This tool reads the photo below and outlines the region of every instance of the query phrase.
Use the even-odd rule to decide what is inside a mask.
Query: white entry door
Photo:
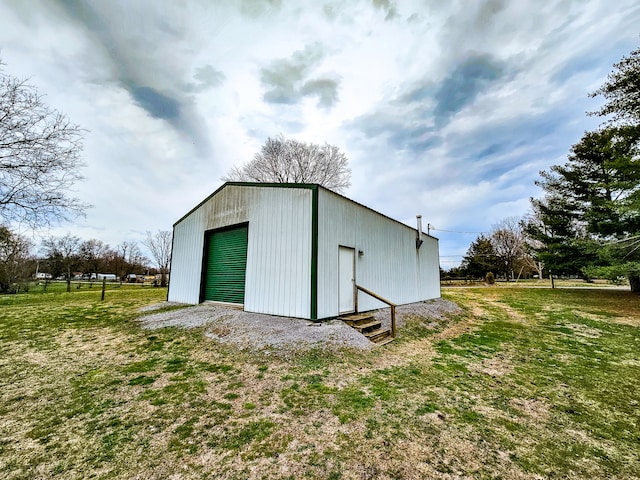
[[[356,292],[355,285],[355,249],[346,247],[339,246],[339,268],[338,277],[339,299],[339,314],[355,312],[355,296]]]

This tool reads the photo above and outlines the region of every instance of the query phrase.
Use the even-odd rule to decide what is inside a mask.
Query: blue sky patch
[[[174,120],[178,118],[180,113],[179,103],[175,100],[158,92],[154,89],[150,87],[135,87],[131,89],[131,93],[137,103],[151,115],[156,118],[168,120]]]
[[[433,113],[437,123],[441,124],[460,111],[466,106],[474,101],[479,94],[490,86],[492,82],[500,78],[503,68],[500,64],[487,55],[470,57],[454,68],[450,74],[442,83],[434,96],[436,103]]]

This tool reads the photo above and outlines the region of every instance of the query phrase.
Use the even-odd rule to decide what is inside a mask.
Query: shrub
[[[488,272],[486,275],[485,280],[486,283],[490,285],[493,285],[495,282],[495,278],[493,273],[492,272]]]

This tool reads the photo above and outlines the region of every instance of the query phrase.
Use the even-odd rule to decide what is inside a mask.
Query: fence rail
[[[485,283],[485,279],[477,279],[466,277],[457,277],[453,278],[442,278],[440,281],[442,285],[462,285],[460,284],[469,285],[475,285]]]

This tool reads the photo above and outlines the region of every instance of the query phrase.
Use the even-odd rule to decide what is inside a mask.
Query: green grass
[[[103,303],[98,288],[42,292],[0,297],[0,479],[50,478],[71,479],[98,478],[311,478],[640,478],[640,374],[640,297],[623,291],[499,287],[445,290],[444,296],[464,307],[461,315],[442,320],[409,318],[395,342],[367,353],[341,352],[329,355],[318,349],[281,359],[277,354],[240,351],[208,340],[200,329],[167,328],[151,331],[141,329],[136,320],[141,306],[165,300],[166,289],[121,287],[109,290]]]

